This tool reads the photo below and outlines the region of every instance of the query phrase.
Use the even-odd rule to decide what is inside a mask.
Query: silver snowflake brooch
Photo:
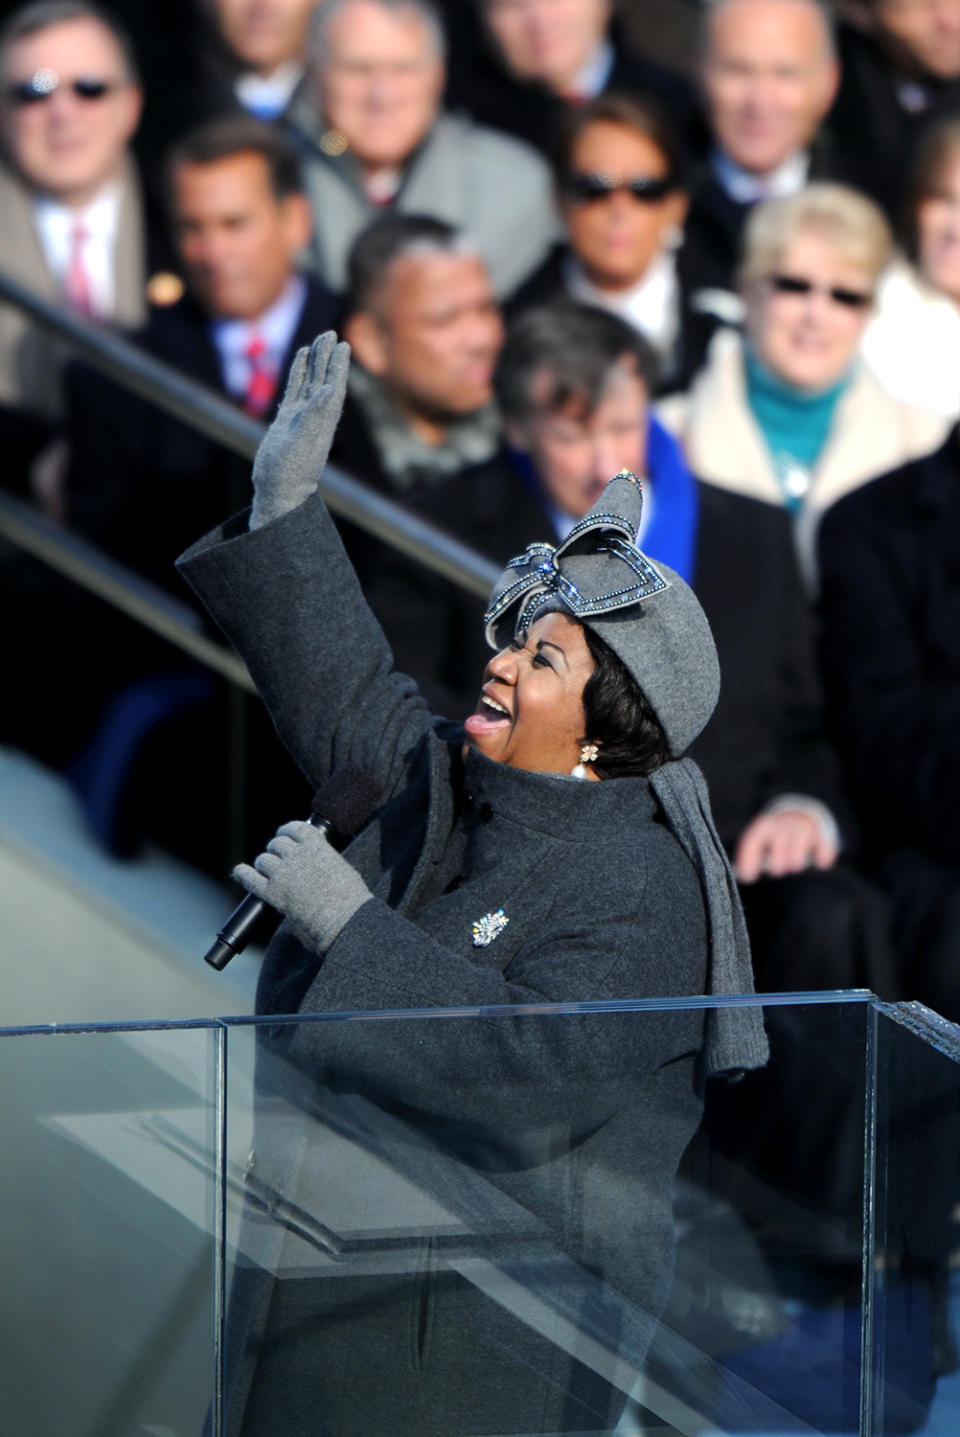
[[[475,947],[488,946],[503,930],[507,926],[509,919],[501,908],[485,915],[472,925],[473,942]]]

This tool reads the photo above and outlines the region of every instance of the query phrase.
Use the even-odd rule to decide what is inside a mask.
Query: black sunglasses
[[[676,178],[671,175],[660,177],[635,176],[628,179],[618,180],[602,173],[572,172],[564,177],[561,186],[562,193],[570,203],[579,205],[590,204],[609,197],[624,190],[640,203],[651,205],[661,201],[676,188]]]
[[[770,277],[769,282],[773,290],[778,293],[799,296],[817,292],[826,294],[837,304],[850,309],[863,309],[873,302],[873,294],[837,286],[826,287],[817,285],[802,277],[778,273]]]
[[[6,93],[8,101],[18,106],[25,107],[45,101],[58,89],[67,84],[77,98],[87,101],[97,101],[119,87],[118,83],[91,77],[82,77],[69,81],[62,80],[56,72],[48,69],[40,69],[27,80],[14,83],[8,86]]]

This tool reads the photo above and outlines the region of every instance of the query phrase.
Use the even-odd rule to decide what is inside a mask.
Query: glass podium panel
[[[0,1183],[4,1278],[0,1303],[1,1428],[23,1437],[349,1437],[390,1432],[391,1437],[529,1437],[602,1432],[615,1437],[766,1433],[951,1434],[960,1429],[960,1381],[956,1373],[959,1031],[914,1005],[892,1008],[858,993],[502,1009],[320,1015],[316,1017],[0,1031],[3,1149]],[[701,1078],[699,1053],[717,1013],[761,1010],[771,1045],[769,1066],[736,1082]]]
[[[199,1434],[214,1388],[217,1203],[217,1059],[223,1031],[209,1025],[188,1027],[0,1032],[2,1160],[0,1164],[0,1226],[3,1247],[0,1319],[0,1430],[20,1437],[127,1437]]]
[[[362,1014],[227,1024],[226,1302],[221,1429],[227,1434],[342,1437],[373,1433],[537,1437],[553,1434],[859,1432],[863,1400],[865,1132],[875,1006],[868,994],[830,994],[766,1002],[770,1066],[735,1083],[710,1079],[704,1108],[699,1052],[715,1010],[688,1001],[392,1015]]]
[[[875,1127],[868,1139],[875,1148],[875,1183],[869,1207],[874,1255],[872,1300],[869,1311],[872,1383],[867,1395],[873,1433],[888,1434],[929,1430],[943,1435],[960,1429],[960,1380],[956,1321],[960,1307],[960,1029],[919,1004],[877,1007]],[[931,1402],[936,1404],[936,1421],[926,1425]]]

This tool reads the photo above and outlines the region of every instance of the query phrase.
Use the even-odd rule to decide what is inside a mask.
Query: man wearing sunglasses
[[[43,297],[61,303],[90,319],[132,328],[146,317],[148,232],[140,186],[127,150],[141,116],[141,96],[132,51],[115,22],[91,5],[60,0],[38,0],[15,13],[0,32],[0,129],[5,153],[0,175],[0,265]],[[52,340],[32,327],[19,310],[0,308],[0,403],[9,407],[7,418],[16,428],[34,428],[38,439],[56,425],[61,412],[58,354]]]

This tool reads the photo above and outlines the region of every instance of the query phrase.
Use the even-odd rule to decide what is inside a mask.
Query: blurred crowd
[[[355,362],[333,459],[342,469],[500,563],[532,541],[565,537],[619,468],[645,476],[641,546],[692,582],[713,624],[724,672],[721,704],[697,750],[744,894],[761,990],[869,987],[887,999],[917,998],[960,1020],[960,621],[960,174],[960,0],[672,0],[669,6],[594,0],[191,0],[101,7],[74,0],[37,0],[7,11],[0,33],[0,269],[48,299],[115,331],[250,414],[270,420],[296,349],[331,326],[350,341]],[[213,835],[230,802],[221,758],[228,741],[245,749],[250,847],[310,802],[254,702],[227,694],[201,670],[8,546],[0,557],[15,677],[2,736],[70,772],[98,834],[120,853],[149,833],[220,873],[235,859]],[[172,561],[193,539],[249,502],[249,464],[68,352],[54,334],[0,305],[2,488],[186,604]],[[484,662],[479,602],[352,526],[343,536],[398,659],[443,711],[459,717],[473,709]]]

